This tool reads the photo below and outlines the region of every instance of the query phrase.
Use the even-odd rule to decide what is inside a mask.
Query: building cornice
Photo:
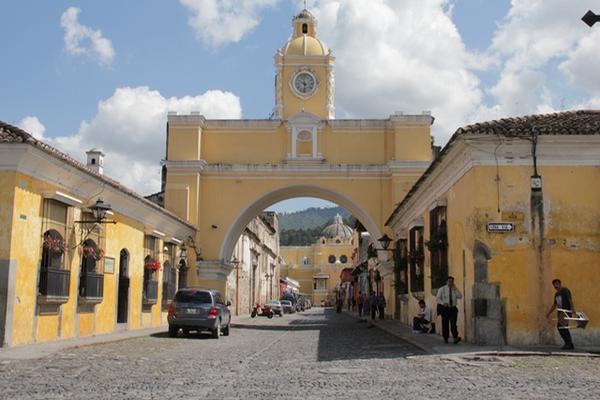
[[[113,212],[134,220],[145,226],[154,228],[167,233],[171,237],[186,237],[195,235],[195,229],[190,225],[170,216],[168,212],[149,202],[143,201],[126,192],[120,190],[105,180],[59,159],[48,153],[28,144],[11,143],[5,144],[0,144],[0,171],[14,171],[28,176],[55,187],[62,194],[82,201],[81,208],[92,204],[96,197],[101,197],[106,203],[111,204]]]
[[[421,216],[423,210],[444,196],[452,186],[472,169],[477,166],[495,167],[526,166],[532,166],[531,149],[531,144],[527,139],[480,135],[461,135],[454,140],[446,155],[422,182],[414,193],[390,219],[389,224],[395,232],[408,229],[407,224]],[[600,166],[600,159],[597,155],[600,151],[600,136],[584,135],[550,135],[548,136],[539,136],[537,149],[538,167],[551,166],[587,166],[596,167]]]

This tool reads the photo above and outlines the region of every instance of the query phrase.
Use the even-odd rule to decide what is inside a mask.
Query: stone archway
[[[241,211],[225,235],[219,254],[219,260],[227,262],[231,257],[235,244],[245,228],[251,220],[263,210],[276,203],[285,200],[297,197],[315,197],[333,202],[348,210],[356,218],[361,222],[374,238],[381,237],[381,231],[376,223],[366,210],[349,197],[343,194],[333,190],[317,186],[305,185],[295,185],[293,186],[281,187],[264,194],[250,203],[246,208]]]

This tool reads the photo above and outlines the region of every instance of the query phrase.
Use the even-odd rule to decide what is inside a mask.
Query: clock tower
[[[275,66],[276,70],[275,83],[275,92],[276,102],[274,110],[274,118],[286,120],[301,112],[311,113],[322,120],[335,118],[334,95],[334,58],[331,52],[323,42],[318,39],[316,31],[317,21],[309,11],[305,9],[292,19],[293,33],[290,39],[275,55]]]

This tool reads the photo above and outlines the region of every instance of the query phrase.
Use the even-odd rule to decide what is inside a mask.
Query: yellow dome
[[[317,56],[324,56],[329,54],[329,50],[325,44],[320,40],[308,35],[304,35],[295,38],[289,41],[282,49],[283,55]]]

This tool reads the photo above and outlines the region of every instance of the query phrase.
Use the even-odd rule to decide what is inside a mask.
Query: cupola
[[[87,157],[87,161],[86,165],[88,169],[92,170],[94,172],[103,175],[104,157],[105,155],[101,149],[94,148],[86,152]]]

